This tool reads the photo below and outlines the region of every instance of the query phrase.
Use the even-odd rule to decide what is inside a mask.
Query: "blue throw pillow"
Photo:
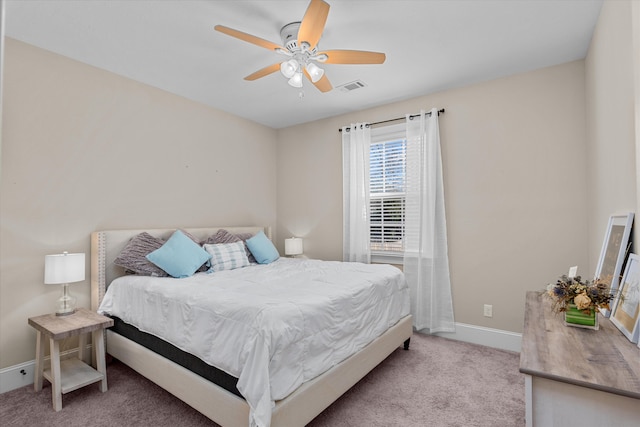
[[[246,240],[245,243],[252,254],[259,264],[267,264],[277,260],[280,256],[277,250],[269,238],[265,235],[263,231],[259,231],[256,235]]]
[[[206,262],[211,258],[210,254],[178,229],[161,247],[145,256],[151,262],[166,272],[173,277],[180,278],[188,277],[192,275]]]

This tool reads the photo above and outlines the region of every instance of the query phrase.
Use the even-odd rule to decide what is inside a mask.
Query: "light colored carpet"
[[[373,371],[309,424],[309,427],[389,427],[394,426],[465,427],[524,426],[524,377],[518,372],[519,354],[437,337],[413,334],[410,351],[398,349]],[[216,427],[216,424],[118,361],[114,361],[107,366],[109,390],[104,394],[99,392],[97,385],[91,385],[67,394],[63,395],[63,410],[57,413],[51,408],[51,387],[45,379],[45,389],[37,393],[29,386],[0,395],[0,425],[5,426],[63,426],[67,427],[104,426],[155,426]]]

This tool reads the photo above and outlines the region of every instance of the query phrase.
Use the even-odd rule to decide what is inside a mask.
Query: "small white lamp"
[[[62,296],[58,301],[56,316],[62,316],[75,313],[76,302],[76,298],[69,294],[68,287],[70,283],[85,281],[85,253],[76,253],[70,254],[66,252],[61,254],[49,255],[45,255],[45,261],[44,284],[63,284],[63,292]]]
[[[285,239],[285,255],[290,256],[295,256],[303,254],[303,239],[294,237]]]

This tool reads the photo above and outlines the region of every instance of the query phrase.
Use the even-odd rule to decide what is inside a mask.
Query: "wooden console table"
[[[525,320],[520,359],[520,372],[525,374],[526,421],[528,427],[539,426],[624,427],[636,427],[640,421],[640,349],[626,338],[610,321],[599,314],[600,330],[592,330],[565,326],[562,315],[551,311],[551,301],[538,292],[528,292],[526,296]]]

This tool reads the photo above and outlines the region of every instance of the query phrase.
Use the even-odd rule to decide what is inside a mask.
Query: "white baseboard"
[[[8,367],[0,370],[0,394],[34,383],[35,360],[20,364]]]
[[[31,360],[23,363],[5,368],[0,370],[0,394],[25,386],[29,385],[34,383],[35,360]],[[61,359],[66,359],[72,357],[77,357],[78,353],[78,348],[66,351],[60,354]],[[44,357],[45,369],[49,366],[50,356]],[[87,345],[87,351],[91,352],[91,345]]]
[[[456,323],[455,326],[456,331],[452,333],[437,333],[436,335],[451,339],[477,344],[520,353],[521,348],[522,334],[513,332],[461,323]]]

